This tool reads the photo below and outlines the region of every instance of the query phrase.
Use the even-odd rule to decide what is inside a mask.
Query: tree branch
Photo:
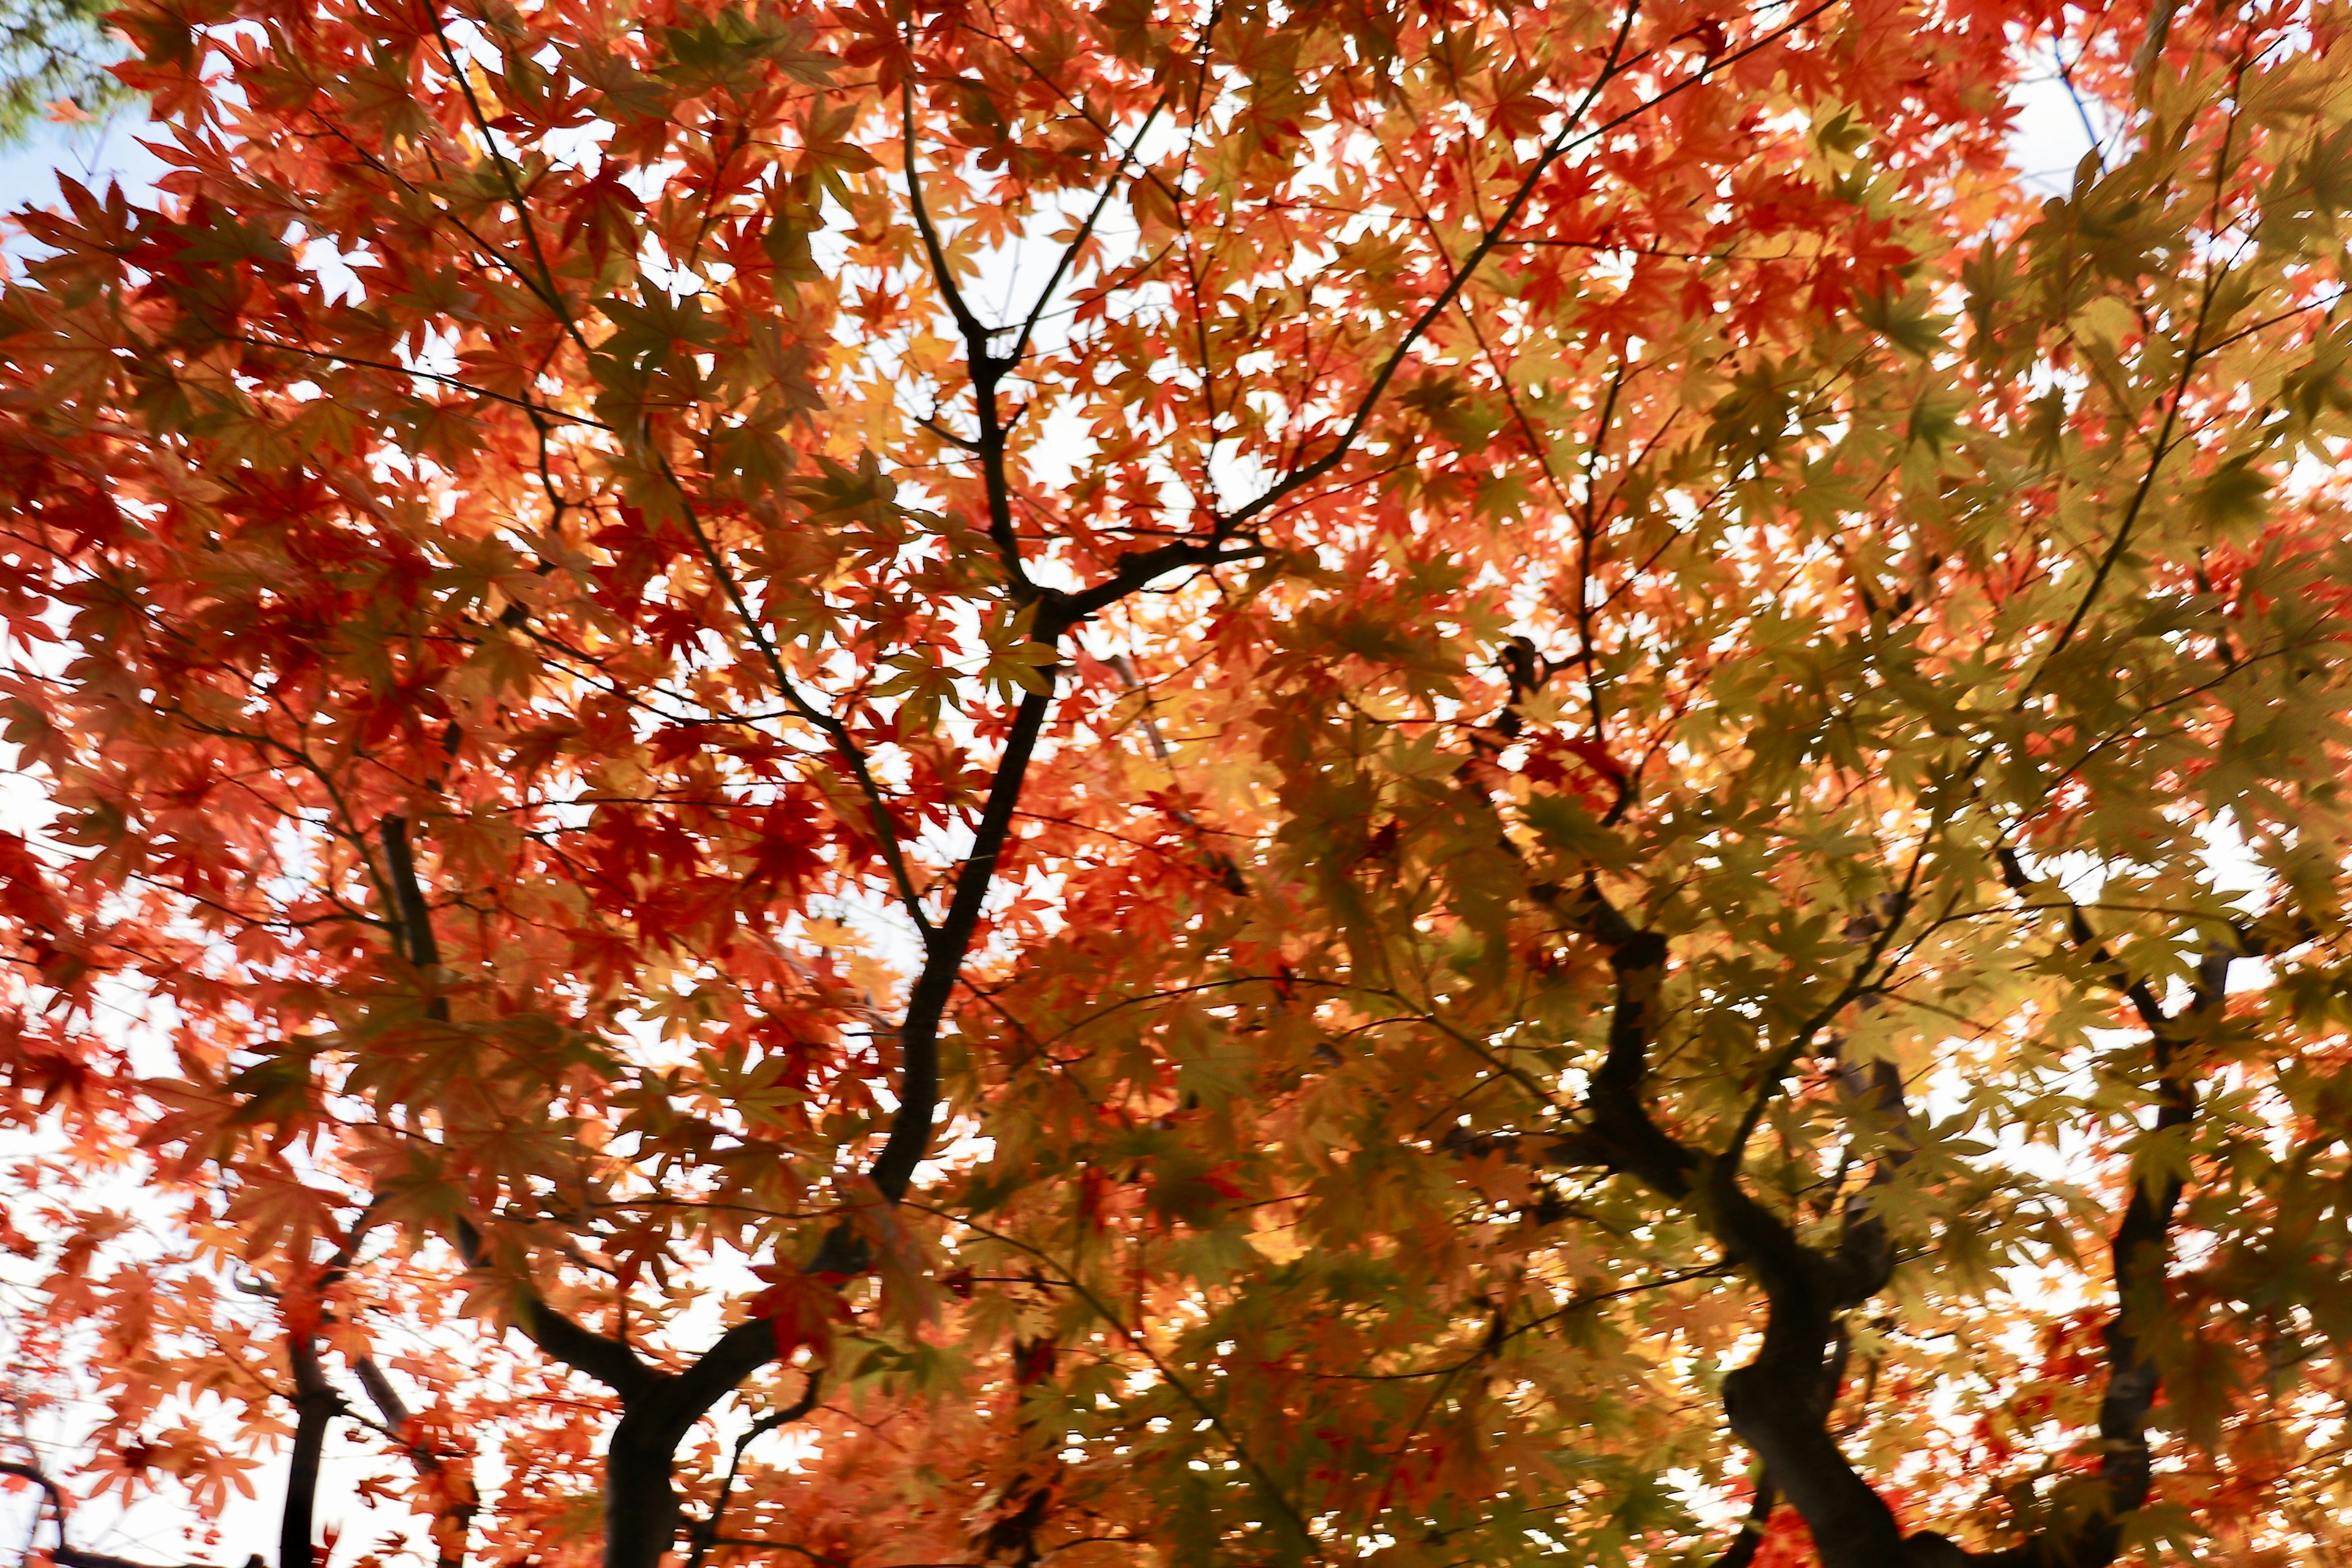
[[[590,1331],[551,1305],[526,1285],[516,1326],[537,1346],[563,1363],[603,1381],[625,1401],[645,1395],[665,1374],[643,1362],[625,1343]],[[391,815],[380,823],[389,889],[396,909],[404,956],[422,968],[440,962],[427,904],[415,867],[407,819]],[[455,1240],[467,1268],[485,1267],[484,1239],[477,1226],[460,1216]],[[436,997],[427,1005],[432,1016],[444,1020],[449,1016],[446,998]]]
[[[654,447],[648,432],[646,447],[678,500],[682,516],[704,560],[755,645],[782,699],[799,717],[823,732],[832,742],[866,801],[878,847],[899,899],[926,947],[933,941],[933,930],[922,906],[879,786],[844,722],[803,697],[783,665],[779,651],[754,614],[740,584],[702,525],[688,492],[664,454]]]
[[[451,75],[466,102],[470,119],[495,164],[540,277],[532,289],[553,310],[562,325],[585,355],[593,353],[556,283],[514,167],[499,142],[464,66],[457,58],[440,16],[438,0],[424,8]]]
[[[989,348],[992,330],[977,318],[956,282],[941,240],[924,197],[919,175],[913,103],[912,71],[902,89],[903,162],[909,203],[936,283],[966,344],[967,363],[972,381],[979,433],[967,446],[981,459],[989,518],[989,533],[1016,605],[1028,605],[1039,596],[1038,587],[1026,573],[1012,518],[1010,489],[1004,464],[1007,426],[1002,422],[996,394],[1000,381],[1018,355],[999,357]],[[1022,342],[1025,349],[1029,329],[1023,329]]]
[[[2113,539],[2095,564],[2087,585],[2032,676],[2020,691],[2016,705],[2022,706],[2050,669],[2053,663],[2078,634],[2117,563],[2121,561],[2169,450],[2184,398],[2206,352],[2203,343],[2222,276],[2227,272],[2208,271],[2199,309],[2163,417],[2151,449],[2149,460],[2135,488]]]
[[[1778,1492],[1768,1471],[1759,1474],[1750,1510],[1732,1544],[1716,1559],[1713,1568],[1749,1568],[1759,1550],[1772,1513],[1779,1503]]]
[[[604,1382],[626,1404],[647,1396],[670,1375],[645,1363],[625,1343],[591,1331],[546,1301],[525,1282],[521,1283],[522,1306],[514,1326],[542,1351],[569,1366]],[[471,1222],[461,1217],[457,1225],[458,1251],[469,1268],[485,1267],[485,1250],[481,1235]]]
[[[1138,128],[1076,236],[1061,252],[1055,268],[1021,327],[1017,338],[1003,358],[1008,368],[1018,364],[1024,358],[1032,338],[1055,291],[1095,229],[1117,189],[1118,178],[1134,160],[1142,142],[1166,107],[1172,82],[1161,93]],[[1213,9],[1195,50],[1205,47],[1215,25],[1216,15]]]
[[[383,817],[378,827],[385,856],[387,879],[395,905],[394,912],[404,952],[402,955],[417,969],[435,967],[440,963],[436,939],[415,866],[409,822],[404,816],[394,815]],[[445,1022],[447,1016],[446,1001],[437,998],[429,1006],[439,1009],[432,1015]]]
[[[1735,1434],[1758,1456],[1765,1473],[1805,1517],[1830,1568],[1885,1568],[1906,1562],[1900,1529],[1883,1500],[1846,1461],[1827,1429],[1836,1373],[1826,1352],[1851,1285],[1840,1263],[1803,1243],[1788,1222],[1747,1194],[1738,1181],[1736,1147],[1718,1158],[1703,1186],[1695,1179],[1708,1163],[1658,1125],[1644,1101],[1648,1056],[1668,951],[1664,936],[1633,926],[1589,880],[1573,900],[1551,897],[1570,923],[1608,951],[1618,980],[1604,1061],[1592,1076],[1587,1098],[1592,1119],[1591,1138],[1612,1167],[1633,1173],[1669,1198],[1696,1204],[1727,1256],[1754,1277],[1768,1299],[1764,1339],[1753,1361],[1726,1377],[1723,1400]]]
[[[2002,1568],[2102,1568],[2122,1550],[2122,1517],[2145,1504],[2152,1484],[2152,1458],[2145,1426],[2162,1382],[2160,1371],[2135,1328],[2135,1319],[2160,1296],[2169,1260],[2169,1227],[2186,1184],[2177,1166],[2169,1166],[2153,1182],[2133,1172],[2131,1194],[2109,1243],[2110,1265],[2116,1306],[2102,1334],[2108,1376],[2098,1411],[2100,1497],[2095,1510],[2069,1525],[2039,1532],[2021,1546],[1970,1559]],[[2202,955],[2187,1005],[2177,1016],[2163,1013],[2146,983],[2121,968],[2078,905],[2067,900],[2070,934],[2149,1023],[2151,1060],[2158,1077],[2158,1111],[2148,1135],[2159,1139],[2192,1125],[2197,1107],[2196,1089],[2179,1058],[2203,1023],[2225,1005],[2230,970],[2242,952],[2216,943]],[[2012,890],[2025,891],[2014,854],[2005,847],[1997,851]],[[2251,931],[2233,927],[2240,949],[2250,944]]]
[[[1220,521],[1218,533],[1225,536],[1281,501],[1285,497],[1328,474],[1355,445],[1391,381],[1431,326],[1444,313],[1486,257],[1506,240],[1508,229],[1529,201],[1541,176],[1566,153],[1602,136],[1799,28],[1838,4],[1840,0],[1820,0],[1814,5],[1738,49],[1726,52],[1680,81],[1580,135],[1575,132],[1599,94],[1618,73],[1623,47],[1640,8],[1630,3],[1604,65],[1582,100],[1542,152],[1502,210],[1458,267],[1449,268],[1448,281],[1439,294],[1414,320],[1401,341],[1381,363],[1336,443],[1319,458],[1292,471],[1256,498]]]
[[[11,1476],[32,1482],[44,1495],[59,1541],[47,1555],[60,1568],[159,1568],[152,1565],[103,1553],[72,1548],[66,1542],[68,1508],[62,1489],[38,1468],[28,1464],[0,1461],[0,1476]],[[185,1564],[181,1568],[209,1568],[204,1564]],[[248,1568],[253,1568],[258,1558],[248,1563]]]
[[[733,1447],[730,1462],[707,1519],[692,1528],[694,1548],[686,1568],[700,1568],[709,1551],[721,1540],[719,1533],[726,1509],[749,1446],[759,1437],[781,1426],[804,1417],[814,1407],[820,1393],[821,1373],[812,1368],[803,1395],[792,1405],[761,1417],[739,1437]]]
[[[313,1332],[289,1321],[287,1351],[295,1390],[296,1424],[289,1466],[286,1496],[280,1522],[278,1568],[312,1568],[314,1512],[324,1440],[334,1415],[342,1412],[342,1403],[327,1381]]]
[[[2094,931],[2080,905],[2062,891],[2053,901],[2066,910],[2069,935],[2099,969],[2107,984],[2129,1001],[2141,1021],[2150,1031],[2159,1033],[2170,1023],[2147,983],[2131,974]],[[2005,886],[2031,904],[2034,884],[2014,849],[2003,843],[1994,850]]]
[[[1264,557],[1270,551],[1257,543],[1229,547],[1230,540],[1221,537],[1213,541],[1173,542],[1120,555],[1114,564],[1112,576],[1105,582],[1072,594],[1048,590],[1036,624],[1039,641],[1052,640],[1102,610],[1145,587],[1168,573],[1191,567],[1207,567]]]
[[[1734,1427],[1803,1514],[1827,1568],[1877,1568],[1891,1563],[1930,1568],[1975,1563],[1996,1568],[2105,1568],[2123,1547],[2123,1517],[2146,1503],[2153,1476],[2146,1424],[2160,1385],[2160,1371],[2134,1328],[2135,1319],[2160,1291],[2169,1257],[2169,1226],[2186,1184],[2175,1169],[2151,1181],[2135,1173],[2132,1193],[2109,1244],[2116,1310],[2103,1332],[2108,1373],[2099,1409],[2098,1499],[2088,1512],[2007,1550],[1973,1554],[1933,1531],[1902,1539],[1890,1510],[1846,1459],[1827,1426],[1827,1402],[1811,1409],[1802,1396],[1808,1367],[1816,1380],[1842,1300],[1806,1275],[1777,1280],[1758,1269],[1769,1300],[1765,1344],[1754,1362],[1726,1378],[1724,1400]],[[2209,947],[2181,1014],[2164,1013],[2147,980],[2126,970],[2071,900],[2065,903],[2070,937],[2147,1023],[2159,1104],[2150,1136],[2183,1131],[2194,1120],[2197,1098],[2179,1058],[2203,1021],[2225,1004],[2230,967],[2258,940],[2254,928],[2232,926],[2233,942]],[[1848,1233],[1830,1280],[1870,1258],[1869,1217],[1855,1225],[1850,1204]],[[2022,895],[2032,887],[2014,852],[1996,849],[2005,883]],[[1882,1078],[1870,1088],[1882,1104],[1901,1087]],[[1881,1170],[1909,1156],[1906,1150],[1889,1155]],[[1860,1237],[1860,1258],[1847,1249]]]
[[[973,936],[1012,825],[1035,746],[1053,703],[1055,666],[1039,669],[1040,689],[1026,693],[1018,707],[967,858],[958,872],[950,902],[909,995],[899,1035],[901,1060],[899,1102],[887,1140],[867,1173],[886,1198],[894,1203],[904,1197],[914,1171],[928,1151],[940,1087],[938,1040],[943,1016]]]
[[[437,1568],[461,1568],[476,1505],[470,1482],[461,1476],[451,1479],[443,1458],[409,1436],[407,1428],[414,1415],[372,1356],[362,1355],[351,1363],[354,1374],[378,1411],[389,1435],[422,1475],[442,1479],[443,1505],[436,1513],[436,1525],[446,1521],[453,1527],[446,1537],[436,1529]]]
[[[913,75],[910,58],[908,79],[901,89],[904,146],[903,160],[911,211],[941,296],[966,342],[971,363],[976,367],[992,360],[988,348],[989,331],[973,312],[954,279],[941,240],[924,197],[917,164],[913,102]]]
[[[1864,1185],[1848,1196],[1843,1206],[1843,1230],[1834,1256],[1843,1276],[1842,1305],[1851,1307],[1871,1299],[1888,1283],[1894,1266],[1894,1254],[1884,1220],[1872,1205],[1871,1197],[1916,1156],[1900,1071],[1894,1063],[1880,1058],[1864,1065],[1841,1059],[1838,1066],[1840,1091],[1850,1121],[1858,1115],[1878,1122],[1885,1146]]]
[[[1662,934],[1636,928],[1601,892],[1596,879],[1588,876],[1582,889],[1564,900],[1557,889],[1536,889],[1570,925],[1608,952],[1614,974],[1614,999],[1602,1065],[1591,1075],[1585,1103],[1591,1118],[1589,1140],[1571,1140],[1601,1156],[1608,1166],[1632,1173],[1664,1196],[1678,1202],[1689,1195],[1700,1156],[1664,1131],[1651,1115],[1645,1102],[1649,1045],[1654,1030],[1669,949]]]

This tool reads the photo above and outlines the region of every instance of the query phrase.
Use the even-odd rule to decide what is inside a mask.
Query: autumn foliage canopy
[[[0,840],[8,1408],[77,1413],[73,1441],[0,1452],[64,1563],[96,1562],[76,1520],[157,1489],[209,1516],[240,1492],[286,1496],[277,1561],[447,1564],[1446,1565],[2339,1563],[2348,1559],[2352,983],[2346,980],[2352,400],[2352,15],[2332,1],[1769,0],[131,0],[115,14],[167,173],[151,195],[68,184],[60,208],[19,215],[0,308],[0,723],[36,805]],[[2098,145],[2038,187],[2015,167],[2019,84],[2057,71]]]

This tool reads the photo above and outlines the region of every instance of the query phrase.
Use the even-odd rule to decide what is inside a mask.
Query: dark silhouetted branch
[[[68,1508],[63,1492],[39,1468],[27,1464],[0,1461],[0,1476],[12,1476],[30,1482],[41,1490],[59,1540],[47,1554],[59,1568],[165,1568],[112,1555],[73,1548],[67,1542]],[[183,1564],[176,1568],[210,1568],[204,1564]],[[247,1568],[257,1568],[258,1558],[248,1562]],[[306,1561],[300,1568],[310,1568]]]

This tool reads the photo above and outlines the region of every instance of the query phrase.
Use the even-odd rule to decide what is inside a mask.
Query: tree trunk
[[[297,1420],[279,1542],[279,1568],[313,1568],[314,1505],[325,1436],[341,1405],[325,1378],[315,1339],[308,1332],[296,1332],[289,1341],[289,1356],[295,1383]]]
[[[676,1447],[683,1433],[667,1430],[668,1423],[656,1423],[639,1410],[625,1413],[614,1427],[606,1456],[606,1529],[605,1568],[659,1568],[675,1547],[680,1531],[681,1510],[673,1481]]]

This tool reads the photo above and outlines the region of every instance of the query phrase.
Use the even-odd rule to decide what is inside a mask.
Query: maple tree
[[[5,1112],[30,1146],[5,1189],[41,1355],[98,1387],[105,1415],[69,1468],[22,1461],[73,1564],[71,1497],[177,1487],[207,1513],[272,1466],[286,1480],[279,1564],[322,1554],[321,1456],[338,1430],[377,1445],[364,1495],[406,1504],[440,1563],[1307,1562],[2094,1565],[2176,1549],[2242,1564],[2340,1558],[2347,1207],[2344,932],[2346,264],[2352,116],[2340,6],[1969,3],[1269,5],[137,0],[117,12],[169,171],[152,199],[65,184],[0,297],[6,736],[53,815],[0,843],[9,956]],[[2011,89],[2053,58],[2099,140],[2063,195],[2037,200],[2008,163]]]
[[[47,119],[70,122],[107,111],[125,96],[121,83],[106,69],[121,53],[106,37],[100,20],[108,8],[95,0],[8,0],[0,5],[0,144],[19,141],[35,123]]]

